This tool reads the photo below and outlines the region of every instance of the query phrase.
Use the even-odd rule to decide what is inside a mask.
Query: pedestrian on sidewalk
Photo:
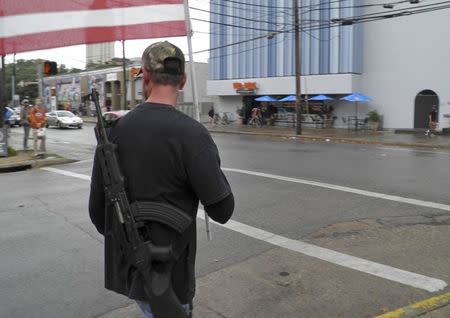
[[[33,138],[33,150],[35,156],[44,154],[46,151],[46,144],[45,146],[46,139],[45,132],[46,114],[46,110],[39,98],[35,100],[35,104],[30,111],[29,119],[32,130]],[[40,144],[38,149],[38,140]]]
[[[24,150],[29,150],[28,143],[30,128],[29,114],[30,110],[29,101],[28,99],[24,99],[21,103],[20,122],[23,128],[24,132],[23,146]]]
[[[214,122],[214,118],[215,114],[214,109],[215,108],[211,107],[208,113],[208,116],[209,124],[213,124]]]
[[[434,105],[433,104],[431,111],[428,116],[428,122],[429,128],[425,133],[425,135],[428,135],[433,136],[436,132],[437,127],[438,123],[438,116],[437,107]]]
[[[109,134],[109,139],[117,145],[120,167],[127,186],[127,193],[132,205],[144,201],[146,205],[163,204],[171,209],[176,208],[193,220],[185,231],[172,241],[170,237],[170,227],[153,220],[144,221],[143,230],[149,241],[158,246],[165,246],[169,240],[176,249],[179,256],[174,262],[172,269],[165,272],[165,279],[171,282],[177,301],[186,311],[186,318],[190,310],[195,291],[196,217],[198,206],[200,200],[209,216],[214,220],[223,224],[229,220],[234,210],[234,198],[227,180],[220,167],[220,160],[218,150],[205,126],[179,111],[175,108],[178,91],[182,90],[186,82],[185,63],[184,54],[179,48],[168,42],[158,42],[147,47],[142,56],[143,91],[146,101],[130,111],[127,115],[116,121]],[[89,204],[90,217],[99,232],[105,236],[105,287],[111,290],[135,300],[144,313],[146,318],[169,318],[169,316],[154,316],[151,297],[144,291],[145,283],[140,273],[127,263],[127,257],[120,243],[120,223],[111,206],[105,206],[105,191],[99,162],[96,155],[93,166]],[[149,270],[151,275],[156,274],[167,262],[153,262]],[[162,213],[169,216],[169,210]]]
[[[7,136],[9,136],[10,128],[10,120],[9,122],[10,117],[14,114],[14,112],[11,108],[7,107],[4,108],[3,119],[3,126],[5,127]]]

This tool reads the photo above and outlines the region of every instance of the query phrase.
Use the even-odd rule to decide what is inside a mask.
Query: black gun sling
[[[151,286],[147,286],[147,292],[150,296],[150,305],[156,318],[172,317],[168,311],[175,303],[179,302],[172,288],[172,271],[175,264],[179,258],[188,246],[189,242],[180,240],[181,236],[188,228],[192,223],[193,219],[183,211],[171,205],[164,203],[144,201],[136,201],[130,204],[136,222],[143,223],[144,228],[146,225],[157,226],[153,223],[162,224],[166,230],[164,234],[172,243],[166,246],[156,246],[149,243],[149,251],[153,260],[150,272],[151,280]]]

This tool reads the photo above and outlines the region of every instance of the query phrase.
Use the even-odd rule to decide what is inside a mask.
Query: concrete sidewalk
[[[339,128],[327,129],[303,128],[302,135],[295,135],[295,127],[284,127],[272,126],[252,127],[240,124],[233,123],[228,125],[215,125],[205,124],[210,132],[219,133],[226,133],[261,136],[276,137],[294,140],[317,141],[340,143],[374,144],[392,146],[415,147],[450,150],[450,136],[439,135],[431,136],[426,136],[422,134],[408,134],[404,133],[398,134],[391,130],[375,131],[363,130],[357,131]]]

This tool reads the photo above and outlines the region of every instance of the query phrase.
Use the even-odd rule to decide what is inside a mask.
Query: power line
[[[244,43],[253,41],[264,38],[272,34],[270,33],[265,35],[237,42],[224,45],[217,47],[199,51],[193,53],[196,54],[211,51],[228,47]],[[370,16],[371,20],[368,19],[366,20],[359,19],[354,21],[353,24],[357,24],[367,22],[375,21],[383,19],[393,18],[407,15],[405,14],[389,15],[377,13],[379,14]],[[417,13],[413,10],[404,11],[409,15],[435,11],[442,10],[450,8],[450,4],[447,6],[439,6],[429,7],[433,5],[420,6],[420,8],[424,7],[428,7],[427,9],[417,10]],[[341,27],[341,24],[337,23],[340,21],[335,22],[331,21],[327,21],[326,23],[322,24],[322,26],[316,26],[309,29],[308,31],[320,30],[320,29],[336,27]],[[268,30],[274,34],[285,33],[292,32],[292,28],[291,30]],[[437,4],[443,4],[450,3],[450,1],[446,1]],[[302,33],[303,32],[307,31],[302,28],[301,29]],[[345,18],[350,20],[353,18]]]

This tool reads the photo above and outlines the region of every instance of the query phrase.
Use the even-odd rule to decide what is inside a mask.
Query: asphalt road
[[[199,235],[197,264],[198,290],[196,301],[198,317],[369,317],[449,291],[450,273],[450,203],[448,186],[450,153],[422,151],[413,149],[303,142],[219,134],[213,136],[221,152],[222,164],[236,197],[236,209],[233,221],[227,228],[212,224],[213,242],[207,242],[202,219],[198,219]],[[87,199],[95,138],[90,123],[81,130],[48,130],[48,150],[81,161],[47,170],[41,169],[0,175],[0,317],[96,317],[128,305],[131,301],[103,290],[103,240],[90,223],[87,211]],[[12,129],[12,144],[21,145],[21,128]]]

